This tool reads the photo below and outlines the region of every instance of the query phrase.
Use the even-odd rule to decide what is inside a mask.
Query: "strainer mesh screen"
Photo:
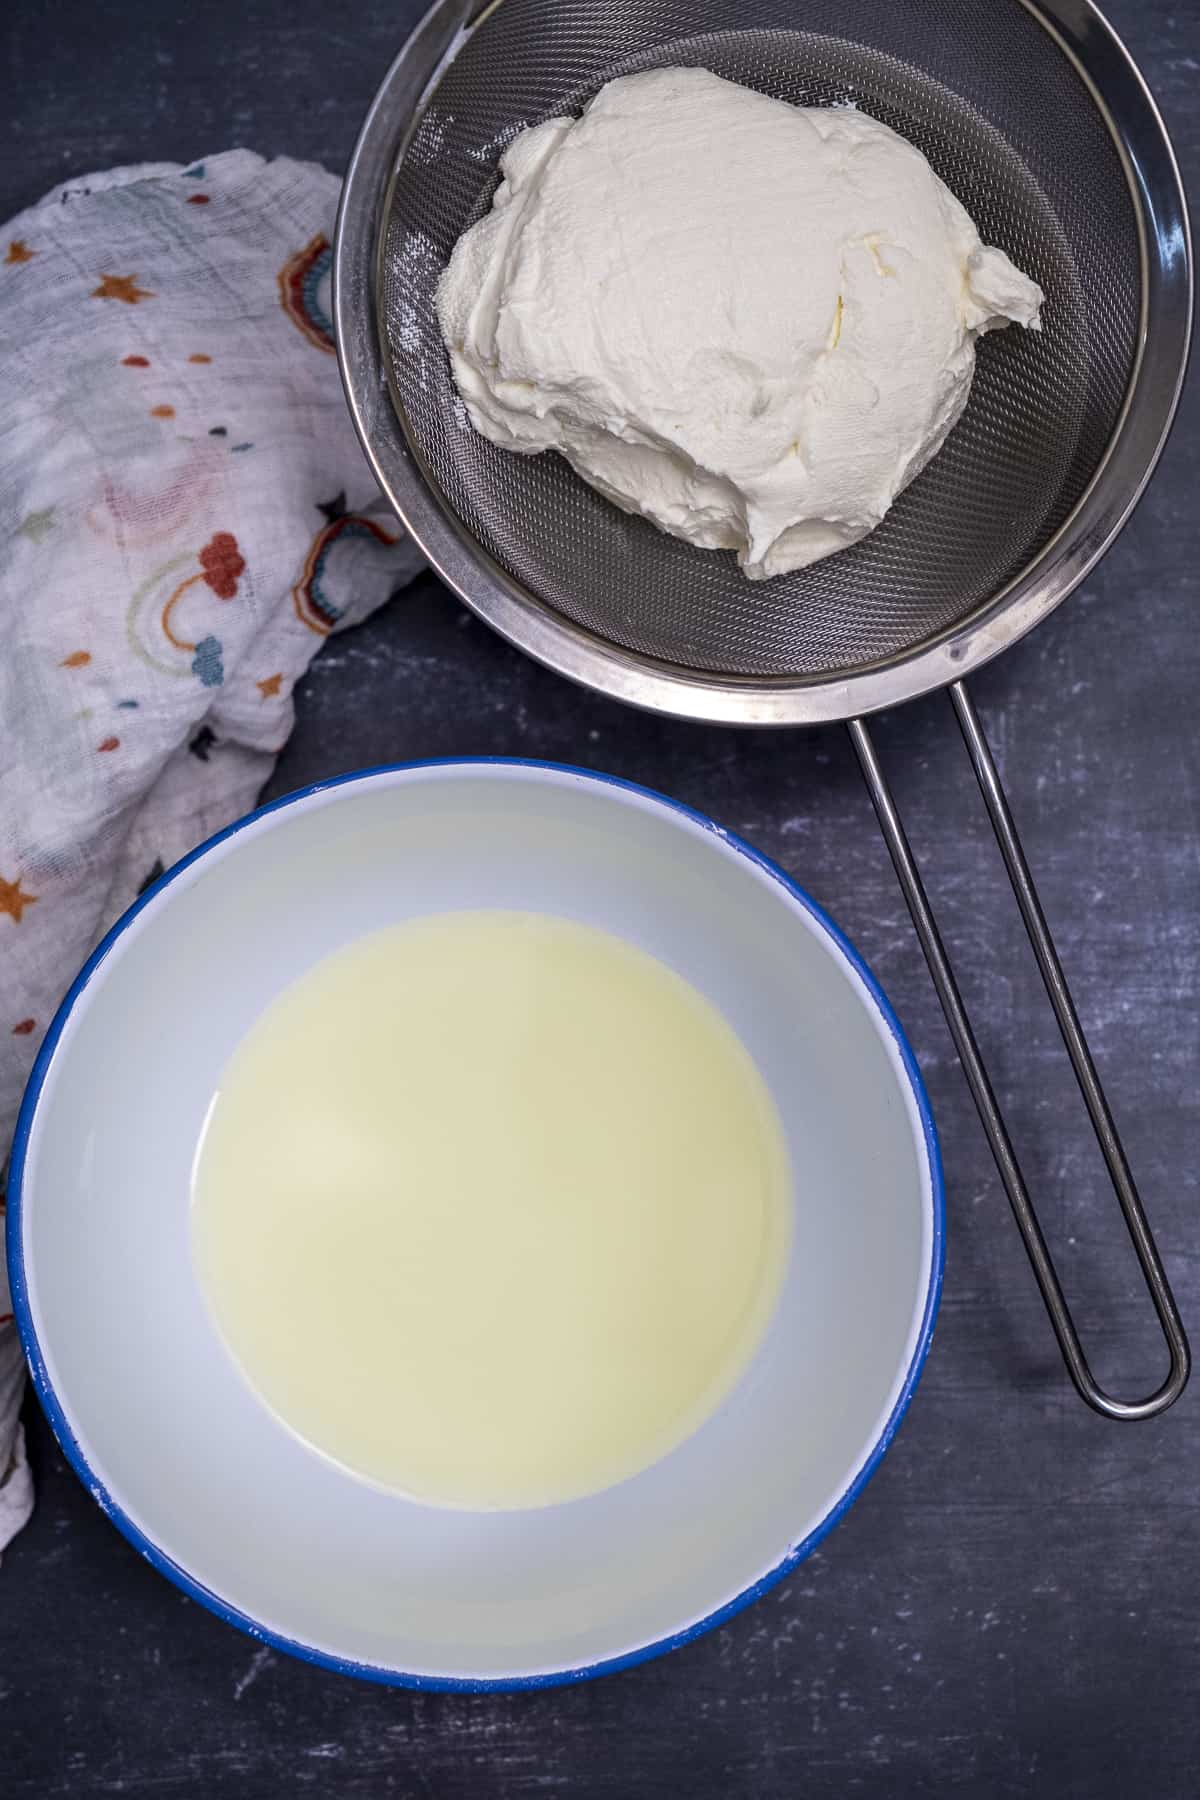
[[[991,600],[1038,552],[1073,510],[1111,439],[1130,378],[1139,333],[1141,278],[1136,215],[1121,163],[1098,107],[1058,45],[1016,0],[691,0],[504,0],[450,63],[398,168],[382,246],[380,309],[395,401],[411,444],[459,524],[536,599],[600,636],[661,661],[718,674],[827,677],[907,655]],[[554,454],[520,457],[491,446],[466,423],[434,317],[433,292],[458,235],[490,204],[500,151],[521,127],[580,105],[614,75],[667,65],[698,65],[797,105],[855,103],[916,143],[975,220],[985,241],[1000,245],[1048,294],[1041,336],[1011,328],[981,342],[970,405],[946,446],[871,536],[846,552],[767,583],[748,583],[729,553],[696,551],[602,501]]]

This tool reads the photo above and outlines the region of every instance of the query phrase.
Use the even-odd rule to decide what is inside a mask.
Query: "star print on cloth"
[[[38,896],[22,891],[20,879],[10,882],[0,876],[0,914],[5,914],[19,924],[26,909],[37,902]]]
[[[100,285],[92,290],[91,298],[118,300],[132,306],[137,304],[142,300],[154,297],[154,291],[138,287],[136,276],[115,276],[102,274]]]
[[[331,630],[358,623],[417,573],[422,561],[373,490],[324,338],[329,251],[340,184],[322,169],[236,150],[181,169],[169,164],[81,177],[0,229],[0,1169],[8,1153],[19,1097],[58,1005],[88,953],[135,896],[196,845],[253,807],[294,722],[294,688]],[[0,1551],[24,1521],[33,1498],[18,1427],[22,1366],[0,1254]],[[311,559],[318,521],[332,535]],[[338,495],[336,520],[315,512]],[[199,187],[209,204],[187,204]],[[6,258],[12,243],[32,255]]]
[[[189,741],[188,746],[189,753],[203,762],[208,763],[210,751],[217,743],[216,735],[209,726],[203,725]]]
[[[9,242],[7,252],[3,260],[5,264],[12,265],[22,264],[31,261],[37,253],[23,239],[14,239]]]

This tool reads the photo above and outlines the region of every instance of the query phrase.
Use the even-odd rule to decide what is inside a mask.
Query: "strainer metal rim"
[[[395,170],[441,74],[473,29],[504,0],[472,5],[462,0],[436,0],[392,64],[367,114],[347,171],[337,222],[333,270],[333,306],[339,365],[354,426],[380,487],[442,581],[506,640],[569,679],[641,708],[701,721],[782,726],[836,722],[890,707],[956,681],[1015,643],[1068,597],[1110,547],[1139,500],[1170,434],[1187,368],[1194,308],[1191,236],[1182,179],[1163,119],[1136,64],[1117,33],[1090,0],[1020,0],[1020,5],[1048,31],[1088,87],[1114,141],[1128,180],[1141,239],[1142,303],[1138,350],[1128,394],[1110,444],[1087,489],[1058,533],[992,601],[935,638],[877,664],[839,676],[754,678],[683,669],[624,648],[579,626],[529,593],[495,562],[455,516],[428,478],[402,423],[377,303],[381,248]]]

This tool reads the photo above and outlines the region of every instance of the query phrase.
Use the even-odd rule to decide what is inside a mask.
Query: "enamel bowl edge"
[[[840,930],[780,868],[702,815],[636,785],[571,767],[502,758],[387,766],[311,787],[249,815],[181,861],[122,917],[83,968],[48,1032],[20,1109],[9,1187],[8,1254],[17,1320],[39,1398],[75,1472],[134,1547],[189,1595],[257,1639],[324,1667],[394,1685],[462,1691],[556,1686],[627,1666],[681,1645],[731,1616],[796,1567],[852,1505],[891,1442],[915,1388],[931,1340],[944,1259],[944,1196],[934,1124],[916,1063],[884,993]],[[186,1212],[189,1163],[216,1076],[236,1041],[270,998],[318,957],[394,919],[463,905],[511,906],[562,913],[619,933],[678,969],[722,1009],[756,1058],[785,1121],[796,1179],[797,1226],[782,1298],[751,1368],[695,1436],[638,1477],[588,1499],[532,1513],[444,1512],[370,1489],[303,1447],[254,1400],[217,1342],[191,1273]]]

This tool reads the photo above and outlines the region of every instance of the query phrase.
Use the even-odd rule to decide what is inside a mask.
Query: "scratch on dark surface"
[[[277,1659],[271,1651],[264,1647],[254,1653],[244,1673],[234,1684],[233,1697],[235,1701],[241,1700],[246,1691],[254,1684],[262,1673],[275,1665]]]

